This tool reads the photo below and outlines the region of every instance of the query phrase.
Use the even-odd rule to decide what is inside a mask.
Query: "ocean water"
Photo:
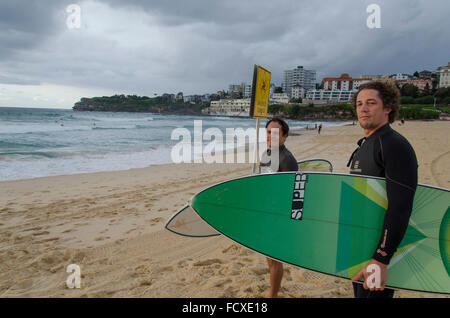
[[[218,128],[223,134],[224,141],[226,141],[227,129],[241,129],[255,128],[255,119],[244,118],[164,115],[148,113],[102,112],[77,112],[65,109],[49,109],[0,107],[0,181],[70,174],[133,169],[173,162],[172,150],[178,143],[194,141],[194,123],[198,125],[201,121],[201,133],[205,132],[210,128]],[[316,122],[310,122],[287,120],[292,130],[315,126]],[[189,131],[191,139],[180,137],[172,139],[173,131],[178,128],[185,132]],[[324,122],[322,126],[342,125],[348,123],[342,122]],[[243,146],[236,143],[223,144],[225,148]],[[216,141],[201,140],[203,146]],[[195,158],[196,152],[192,147],[191,159]],[[265,140],[264,132],[260,134],[260,142]],[[262,129],[266,121],[262,119],[261,125]]]

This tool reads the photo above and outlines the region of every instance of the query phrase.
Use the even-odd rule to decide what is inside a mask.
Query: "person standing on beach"
[[[320,135],[321,130],[322,128],[322,124],[320,124],[318,128],[318,134]]]
[[[260,164],[261,172],[265,173],[293,171],[298,171],[298,166],[297,161],[290,151],[284,145],[289,132],[289,126],[283,119],[273,117],[266,124],[266,131],[267,151],[263,153]],[[280,288],[283,275],[283,264],[280,262],[267,257],[270,275],[270,287],[268,296],[271,298],[277,297]],[[272,129],[278,129],[278,143],[279,165],[278,170],[272,171],[271,164],[272,140]]]
[[[394,290],[385,288],[388,271],[388,265],[393,255],[396,251],[406,231],[411,213],[414,196],[418,180],[418,166],[415,152],[408,140],[390,127],[398,116],[400,105],[400,92],[393,84],[377,81],[373,81],[361,85],[358,92],[353,96],[352,103],[356,111],[359,122],[364,131],[364,137],[358,141],[358,147],[351,156],[347,166],[350,166],[350,173],[369,176],[382,177],[386,179],[386,190],[388,205],[379,242],[373,253],[372,259],[368,263],[353,279],[354,297],[359,298],[393,298]],[[379,266],[381,284],[380,288],[369,288],[367,284],[367,278],[372,273],[367,273],[367,266],[374,264]],[[356,282],[364,277],[364,284]]]

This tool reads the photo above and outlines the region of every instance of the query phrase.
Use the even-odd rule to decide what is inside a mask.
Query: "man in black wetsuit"
[[[290,151],[286,148],[284,144],[288,136],[289,132],[289,127],[287,123],[283,120],[279,118],[274,117],[266,123],[266,140],[268,149],[263,154],[260,165],[262,172],[275,172],[294,171],[298,171],[298,167],[297,162],[295,158]],[[279,166],[274,169],[271,166],[271,156],[272,148],[271,150],[272,142],[271,140],[273,135],[271,132],[272,129],[278,129],[278,138]]]
[[[297,161],[290,151],[286,148],[284,144],[289,132],[289,127],[285,121],[279,118],[273,118],[266,123],[266,138],[268,150],[264,152],[260,164],[261,172],[265,173],[289,171],[298,171],[298,166]],[[277,297],[280,288],[283,275],[283,263],[267,258],[270,274],[270,281],[271,285],[269,291],[268,297]],[[274,138],[278,136],[278,154],[279,154],[278,167],[274,169],[273,164],[271,161],[271,156],[273,151],[272,146],[272,138]],[[278,129],[278,134],[272,134],[272,129]],[[275,150],[273,154],[277,153]]]
[[[350,173],[355,174],[380,177],[386,178],[386,189],[388,204],[380,239],[378,245],[373,252],[372,260],[353,278],[354,295],[358,298],[384,298],[393,297],[395,291],[384,287],[388,273],[388,265],[393,255],[396,251],[406,231],[411,213],[413,200],[417,184],[417,161],[415,153],[412,147],[404,137],[392,129],[389,124],[394,122],[399,113],[400,103],[400,93],[393,83],[374,81],[360,85],[359,91],[354,95],[352,102],[356,110],[359,122],[364,131],[364,138],[358,141],[358,147],[349,159]],[[374,287],[370,288],[367,284],[367,278],[372,273],[367,273],[367,267],[371,264],[379,265],[381,282],[380,288]],[[355,283],[364,277],[364,284]]]

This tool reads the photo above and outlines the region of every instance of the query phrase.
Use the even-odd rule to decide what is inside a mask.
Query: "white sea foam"
[[[96,154],[92,153],[68,157],[49,158],[17,155],[13,158],[1,160],[3,156],[0,156],[0,181],[25,179],[32,178],[50,176],[107,171],[127,170],[133,168],[143,168],[152,165],[171,163],[170,152],[170,147],[166,146],[162,146],[151,150],[129,153],[118,153]]]
[[[222,133],[222,140],[202,140],[202,152],[195,151],[194,147],[191,148],[191,162],[201,156],[222,152],[235,148],[250,149],[255,140],[229,138],[227,128],[247,130],[255,127],[255,119],[239,118],[166,115],[143,113],[83,112],[75,112],[71,110],[0,108],[0,181],[69,174],[132,169],[172,162],[171,153],[172,147],[182,140],[170,140],[173,129],[181,127],[189,130],[192,140],[185,140],[181,142],[194,143],[194,121],[201,120],[203,134],[210,128],[218,128]],[[313,125],[313,122],[296,121],[288,120],[291,129],[304,128],[306,124]],[[264,129],[266,121],[261,120],[260,141],[264,147],[265,136]],[[322,126],[343,124],[326,122]]]

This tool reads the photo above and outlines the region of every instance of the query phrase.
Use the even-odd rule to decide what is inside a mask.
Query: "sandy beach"
[[[268,268],[265,257],[238,245],[223,236],[208,238],[189,238],[176,235],[164,229],[164,225],[173,213],[183,208],[192,196],[208,186],[233,178],[251,174],[251,164],[168,164],[124,171],[93,173],[0,182],[0,297],[265,297],[269,284]],[[450,188],[450,121],[407,121],[402,127],[395,123],[391,126],[405,136],[415,149],[419,163],[419,183]],[[298,160],[323,158],[332,162],[335,172],[348,173],[346,163],[362,134],[362,129],[357,125],[322,129],[320,136],[315,130],[297,131],[288,138],[286,144]],[[354,297],[350,281],[286,265],[280,297]],[[81,288],[69,289],[66,285],[67,274],[66,269],[69,264],[78,264],[81,269]],[[436,294],[398,291],[395,297],[444,297]]]

